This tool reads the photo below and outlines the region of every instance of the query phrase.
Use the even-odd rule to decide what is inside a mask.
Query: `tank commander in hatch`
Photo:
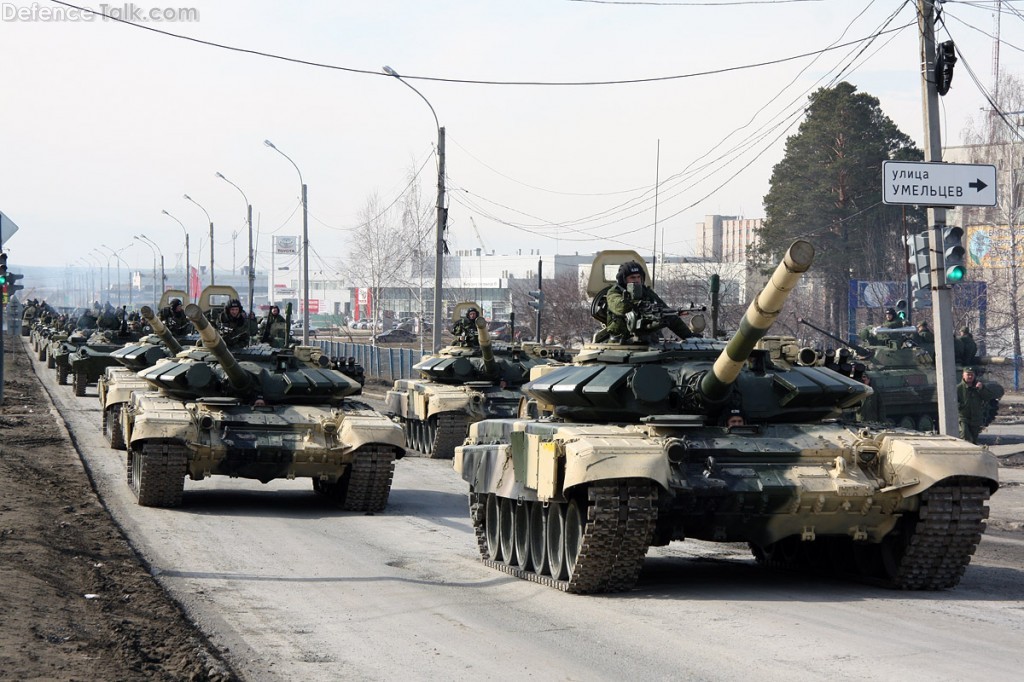
[[[452,333],[456,338],[460,342],[467,346],[475,347],[479,347],[479,337],[476,322],[480,312],[474,307],[470,307],[466,311],[464,316],[454,323],[452,329]]]
[[[645,272],[642,266],[635,261],[629,261],[620,265],[616,278],[616,284],[609,288],[606,295],[607,309],[607,320],[604,331],[608,335],[618,337],[627,337],[636,335],[635,321],[641,313],[642,304],[667,310],[667,304],[650,288],[645,286]],[[696,336],[680,316],[673,316],[666,319],[665,325],[681,339]]]
[[[220,333],[229,349],[245,348],[249,343],[249,321],[247,316],[244,312],[241,303],[238,299],[232,299],[217,321]]]
[[[890,307],[885,310],[885,320],[881,326],[890,329],[901,328],[905,326],[905,322],[899,318],[895,309]]]
[[[747,423],[741,410],[737,409],[730,409],[727,415],[725,427],[729,428],[743,426]]]
[[[161,321],[173,336],[183,336],[189,334],[192,329],[191,323],[185,315],[181,299],[175,298],[169,302],[169,306],[161,309],[159,317]]]
[[[261,325],[261,335],[260,340],[264,343],[269,344],[276,348],[283,348],[287,346],[289,341],[289,331],[287,322],[284,316],[281,315],[279,306],[272,304],[269,310]]]

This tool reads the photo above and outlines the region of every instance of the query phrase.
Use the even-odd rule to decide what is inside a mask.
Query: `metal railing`
[[[329,340],[317,340],[316,343],[326,355],[332,358],[354,358],[356,363],[362,366],[366,375],[375,379],[391,381],[414,378],[416,374],[412,367],[421,360],[422,354],[419,350],[402,348],[386,347]]]

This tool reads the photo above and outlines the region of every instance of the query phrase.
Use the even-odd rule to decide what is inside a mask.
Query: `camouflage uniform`
[[[218,328],[227,346],[232,349],[243,348],[249,344],[250,339],[248,318],[242,309],[240,302],[236,300],[231,301],[221,315],[218,321]],[[231,310],[237,308],[239,312],[237,315],[232,315]]]
[[[990,388],[975,379],[970,383],[964,378],[957,386],[957,391],[960,437],[972,443],[977,443],[978,437],[984,424],[988,403],[992,400],[1000,397]],[[970,374],[974,375],[973,368],[964,368],[964,375]]]
[[[467,346],[478,347],[479,343],[478,329],[476,325],[476,320],[479,314],[475,309],[470,309],[464,316],[454,323],[452,330],[452,334],[462,343]],[[469,313],[477,313],[471,317]]]
[[[287,346],[289,342],[289,333],[287,321],[279,312],[275,313],[273,306],[262,322],[260,339],[263,343],[267,343],[277,348],[283,348]]]
[[[635,299],[626,287],[615,285],[608,290],[606,297],[608,311],[605,332],[613,336],[628,337],[631,333],[627,326],[626,314],[636,311],[639,303],[646,303],[662,309],[668,308],[667,304],[650,288],[644,287],[639,299]],[[695,335],[680,317],[675,316],[667,319],[666,326],[678,336],[684,340]]]

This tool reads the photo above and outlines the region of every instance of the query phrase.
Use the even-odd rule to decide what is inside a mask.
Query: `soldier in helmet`
[[[279,306],[275,305],[271,305],[270,309],[261,324],[261,334],[260,338],[261,342],[269,344],[277,348],[283,348],[287,346],[289,341],[289,334],[288,325],[285,317],[281,315]]]
[[[173,336],[183,336],[189,334],[192,330],[191,323],[185,315],[181,299],[175,298],[170,301],[169,306],[162,309],[159,316],[161,320]]]
[[[249,322],[241,303],[238,299],[232,299],[222,313],[218,321],[218,327],[223,338],[229,348],[243,348],[249,344]]]
[[[963,364],[969,364],[977,362],[977,355],[978,347],[968,327],[964,326],[959,331],[959,335],[954,346],[957,351],[957,361]]]
[[[479,339],[476,321],[479,316],[479,311],[474,307],[469,307],[459,320],[455,322],[452,328],[452,334],[462,343],[468,346],[475,347],[479,347]]]
[[[611,336],[625,337],[634,334],[629,322],[631,314],[635,316],[641,303],[651,304],[663,309],[669,306],[650,288],[645,286],[645,272],[642,266],[633,260],[620,265],[616,278],[616,283],[606,293],[607,309],[607,319],[604,332]],[[676,316],[669,319],[666,326],[682,339],[691,338],[694,334],[681,317]]]
[[[881,326],[888,329],[901,328],[905,326],[904,321],[899,318],[895,309],[890,307],[885,310],[885,321]]]

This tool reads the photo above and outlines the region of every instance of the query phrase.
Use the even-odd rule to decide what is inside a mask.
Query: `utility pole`
[[[943,254],[943,230],[946,226],[946,209],[942,207],[927,207],[927,213],[930,235],[930,260],[933,318],[935,338],[939,432],[945,435],[959,435],[956,389],[957,380],[953,345],[952,302],[951,288],[946,284]],[[921,51],[923,108],[925,136],[925,162],[942,162],[938,92],[936,85],[935,66],[936,47],[934,34],[935,0],[919,0],[919,27]]]

